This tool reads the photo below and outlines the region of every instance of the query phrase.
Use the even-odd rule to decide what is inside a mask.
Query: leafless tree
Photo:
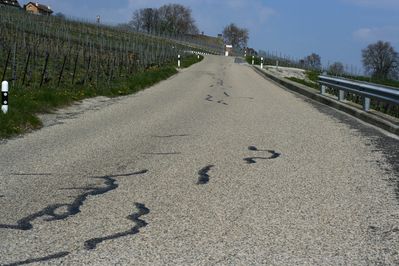
[[[169,4],[163,6],[159,8],[160,17],[162,22],[163,30],[168,31],[173,33],[184,34],[198,34],[199,31],[191,14],[191,9],[187,7],[183,6],[179,4]]]
[[[248,41],[249,37],[249,33],[248,29],[238,27],[233,23],[231,23],[231,24],[225,27],[223,31],[223,36],[225,43],[233,45],[233,47],[242,49],[243,48],[247,46]]]
[[[340,62],[335,62],[329,67],[328,72],[329,72],[334,75],[338,75],[337,76],[344,74],[344,65]]]
[[[153,8],[143,8],[145,9],[136,10],[133,14],[132,20],[128,23],[132,26],[131,27],[138,31],[144,31],[149,33],[154,30],[157,29],[159,22],[158,10]]]
[[[397,78],[399,69],[399,58],[398,54],[394,49],[389,42],[378,41],[377,43],[371,44],[366,48],[362,50],[363,64],[366,71],[374,77],[380,79]]]
[[[159,20],[159,13],[157,9],[151,8],[146,8],[142,10],[142,26],[145,31],[150,32],[155,30],[158,28]]]
[[[316,70],[320,70],[321,68],[321,59],[320,55],[316,54],[317,53],[312,53],[303,59],[304,65],[307,69],[308,68]]]
[[[142,23],[140,10],[135,10],[132,15],[132,19],[126,24],[128,25],[132,28],[137,31],[140,31],[142,28]]]
[[[137,10],[133,14],[132,20],[129,23],[134,29],[139,31],[154,32],[158,32],[180,34],[198,34],[199,31],[192,16],[192,12],[190,8],[184,6],[179,4],[166,4],[157,9],[155,8],[145,8]]]

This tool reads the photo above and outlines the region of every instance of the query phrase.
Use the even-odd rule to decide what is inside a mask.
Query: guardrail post
[[[340,101],[344,101],[345,99],[345,91],[341,90],[338,90],[338,100]]]
[[[326,90],[326,86],[324,85],[320,85],[320,93],[321,95],[325,95]]]
[[[252,65],[254,65],[254,56],[252,56]]]
[[[367,112],[370,110],[370,102],[371,102],[370,98],[366,97],[363,97],[363,110]]]
[[[366,112],[370,112],[371,103],[371,99],[384,102],[388,102],[393,104],[399,106],[399,91],[393,88],[376,84],[368,83],[363,83],[352,80],[338,78],[336,77],[330,77],[323,75],[319,76],[320,90],[320,94],[325,94],[327,87],[338,91],[338,101],[344,101],[345,99],[346,93],[349,93],[362,96],[362,109]]]
[[[2,99],[1,105],[2,103],[1,109],[4,114],[6,114],[8,111],[8,106],[9,102],[8,98],[9,94],[9,85],[7,81],[3,81],[1,85]]]
[[[261,69],[263,69],[263,57],[261,57]]]

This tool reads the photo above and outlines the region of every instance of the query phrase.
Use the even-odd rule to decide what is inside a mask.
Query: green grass
[[[197,55],[192,55],[194,56],[187,56],[182,58],[181,65],[182,68],[186,68],[198,62],[202,61],[204,57],[201,55],[200,55],[198,60]]]
[[[93,84],[63,86],[63,88],[46,87],[40,88],[35,88],[17,87],[10,89],[9,101],[10,99],[9,111],[6,115],[0,112],[0,138],[7,138],[34,130],[39,128],[43,125],[37,115],[38,113],[48,113],[58,108],[67,106],[76,101],[88,98],[102,95],[104,96],[113,97],[135,93],[170,77],[177,73],[174,63],[161,67],[155,66],[141,72],[139,72],[126,79],[115,80],[108,84],[96,88]],[[188,67],[200,61],[204,58],[202,56],[198,61],[197,56],[188,56],[182,58],[182,67]]]
[[[321,74],[321,72],[319,71],[311,70],[307,70],[305,73],[308,79],[314,82],[318,82],[319,77]]]
[[[293,77],[288,77],[290,78],[286,78],[297,83],[299,83],[306,86],[316,89],[320,88],[319,87],[317,83],[314,83],[306,80]]]

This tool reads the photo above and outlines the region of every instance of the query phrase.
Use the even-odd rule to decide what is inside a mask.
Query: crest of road
[[[0,265],[46,264],[51,265],[297,265],[399,265],[399,200],[398,196],[399,156],[399,142],[398,138],[333,109],[299,96],[267,80],[247,65],[230,57],[206,56],[203,61],[156,85],[134,95],[111,99],[91,99],[43,117],[46,125],[40,130],[0,143]]]

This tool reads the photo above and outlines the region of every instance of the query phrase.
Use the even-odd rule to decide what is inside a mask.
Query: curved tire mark
[[[18,176],[50,176],[53,174],[51,173],[12,173],[9,175]]]
[[[281,154],[273,150],[267,150],[268,152],[272,154],[270,158],[269,156],[269,159],[275,159],[281,156]]]
[[[108,240],[111,240],[130,235],[132,235],[136,234],[140,232],[140,228],[147,226],[147,222],[143,220],[140,219],[140,217],[149,213],[151,211],[147,208],[146,208],[144,204],[139,203],[135,203],[135,205],[139,212],[129,215],[127,218],[135,223],[136,225],[129,230],[122,232],[103,237],[95,238],[85,241],[85,249],[90,250],[92,250],[96,248],[98,244]]]
[[[222,100],[218,100],[220,101],[218,101],[216,102],[220,104],[229,105]]]
[[[21,261],[8,264],[4,264],[4,266],[16,266],[20,265],[29,264],[37,262],[43,262],[48,261],[54,259],[62,258],[67,256],[71,253],[67,252],[58,252],[60,253],[53,254],[48,256],[37,258],[28,259],[24,261]]]
[[[33,228],[32,222],[40,217],[48,216],[51,217],[43,220],[48,221],[62,220],[75,215],[80,212],[80,207],[82,206],[89,196],[96,196],[104,194],[117,188],[116,180],[115,177],[122,177],[138,175],[143,174],[148,172],[148,170],[143,170],[141,171],[132,173],[116,175],[105,176],[99,177],[92,177],[98,179],[103,179],[106,186],[97,188],[87,187],[89,188],[82,188],[87,191],[77,196],[73,202],[69,204],[55,204],[49,205],[43,209],[35,213],[29,215],[17,221],[17,224],[13,225],[5,224],[0,224],[0,229],[28,230]],[[56,210],[62,207],[66,207],[66,212],[62,214],[57,214]]]
[[[242,159],[248,163],[246,164],[253,164],[258,163],[254,160],[261,159],[268,159],[264,157],[250,157]]]
[[[199,176],[197,184],[199,185],[203,185],[208,183],[209,181],[210,175],[209,177],[208,172],[215,166],[213,165],[209,165],[207,166],[198,171]]]
[[[165,138],[180,137],[186,137],[190,135],[187,134],[179,134],[175,135],[161,135],[153,136],[151,137],[160,138]]]
[[[281,156],[281,154],[273,150],[260,150],[256,147],[254,146],[250,146],[249,145],[248,150],[252,151],[256,151],[267,152],[271,154],[271,156],[269,157],[249,157],[242,159],[248,163],[246,164],[253,164],[257,162],[255,161],[260,159],[264,160],[268,160],[275,159]]]

